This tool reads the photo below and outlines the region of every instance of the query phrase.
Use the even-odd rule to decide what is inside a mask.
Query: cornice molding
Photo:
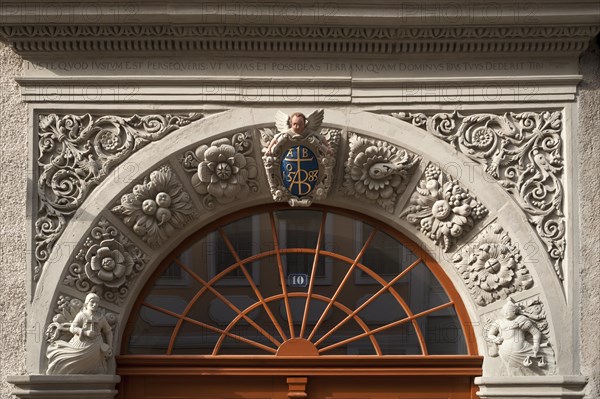
[[[8,24],[0,28],[0,34],[7,38],[16,51],[22,54],[35,54],[51,52],[55,56],[62,52],[78,52],[142,54],[148,52],[169,54],[202,52],[257,55],[275,52],[282,54],[310,53],[314,55],[346,54],[351,55],[394,55],[408,53],[438,54],[443,53],[484,53],[499,54],[518,53],[541,54],[548,53],[577,54],[586,48],[590,39],[600,29],[599,25],[558,26],[554,25],[536,26],[489,26],[411,27],[290,26],[278,25],[266,26],[225,24],[215,25],[74,25]]]

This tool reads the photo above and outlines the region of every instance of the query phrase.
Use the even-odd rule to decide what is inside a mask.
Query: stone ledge
[[[584,397],[584,389],[587,382],[587,377],[579,375],[571,375],[569,376],[551,376],[529,377],[479,377],[475,378],[475,383],[479,386],[479,390],[477,394],[481,399],[518,399],[541,398],[546,399],[571,399]]]
[[[8,376],[7,381],[15,386],[12,394],[19,398],[26,399],[32,398],[41,399],[66,399],[70,398],[103,399],[113,399],[117,393],[115,386],[121,380],[120,376],[114,375],[16,375],[18,376]]]

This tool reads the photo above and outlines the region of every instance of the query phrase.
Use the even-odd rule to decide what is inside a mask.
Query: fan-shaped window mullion
[[[235,317],[223,331],[213,351],[213,355],[217,355],[226,337],[237,323],[242,319],[244,315],[249,313],[256,308],[260,307],[260,303],[256,303],[243,310],[241,314]],[[382,352],[374,334],[369,334],[371,330],[369,328],[366,322],[356,315],[352,315],[352,319],[361,327],[364,332],[361,336],[368,336],[371,342],[377,355],[381,356]],[[346,306],[338,302],[333,302],[331,298],[316,294],[312,294],[313,299],[320,300],[336,307],[348,315],[352,314],[352,310]],[[279,294],[265,299],[266,303],[283,299],[283,294]],[[307,293],[289,293],[289,297],[306,297]]]

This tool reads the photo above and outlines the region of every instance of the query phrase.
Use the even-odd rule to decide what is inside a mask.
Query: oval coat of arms
[[[319,166],[317,156],[308,148],[302,145],[297,145],[289,148],[282,156],[280,166],[283,184],[290,193],[298,197],[302,197],[310,193],[317,184],[319,175]]]

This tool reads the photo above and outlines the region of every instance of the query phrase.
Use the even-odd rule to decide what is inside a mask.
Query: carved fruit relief
[[[402,212],[401,217],[405,217],[408,222],[417,226],[421,232],[430,238],[446,252],[457,240],[473,227],[474,223],[487,215],[488,211],[482,204],[456,181],[449,178],[442,173],[439,167],[430,164],[426,169],[422,180],[411,197],[409,206]]]
[[[113,208],[113,212],[121,217],[125,225],[129,226],[139,236],[153,248],[157,248],[174,234],[176,230],[184,227],[196,214],[190,197],[176,177],[170,167],[164,166],[150,174],[143,184],[139,184],[133,187],[132,193],[124,195],[121,199],[121,204]]]

